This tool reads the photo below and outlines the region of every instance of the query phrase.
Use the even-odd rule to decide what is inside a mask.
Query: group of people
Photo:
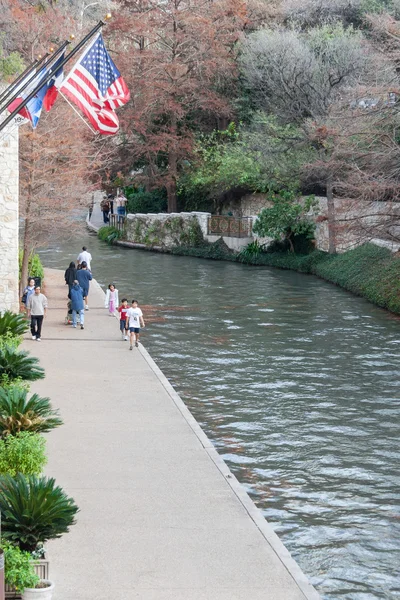
[[[109,223],[109,214],[114,214],[114,203],[116,203],[117,213],[118,216],[121,217],[125,216],[127,199],[123,194],[121,194],[118,189],[117,196],[113,194],[109,194],[101,201],[100,205],[103,215],[103,221],[105,224]]]
[[[132,350],[134,345],[138,348],[140,337],[140,329],[145,327],[142,310],[139,308],[137,300],[133,299],[130,307],[128,307],[128,301],[125,297],[121,300],[121,304],[119,304],[119,295],[118,290],[114,284],[109,284],[106,294],[105,303],[105,308],[107,308],[110,316],[115,316],[116,311],[118,314],[121,339],[126,341],[130,340],[130,344],[129,349]]]
[[[88,301],[90,282],[92,278],[91,268],[92,256],[84,245],[82,251],[77,258],[77,265],[72,261],[64,274],[65,283],[68,287],[68,311],[66,319],[67,324],[71,323],[73,328],[77,328],[79,323],[81,331],[84,329],[85,311],[89,310]],[[126,298],[122,299],[120,304],[118,290],[114,284],[109,284],[106,294],[105,307],[111,316],[119,315],[119,327],[122,341],[130,341],[129,349],[132,350],[134,346],[138,347],[140,338],[140,330],[145,327],[142,310],[139,308],[137,300],[133,299],[130,308]],[[26,307],[28,316],[31,321],[31,332],[33,340],[40,341],[43,321],[47,313],[48,303],[46,296],[41,293],[41,287],[35,283],[35,279],[31,278],[23,294],[22,301]]]
[[[85,311],[89,310],[88,301],[90,282],[92,279],[91,266],[92,256],[87,250],[86,246],[83,246],[82,251],[78,256],[77,261],[77,267],[73,261],[66,270],[64,276],[65,282],[69,287],[68,296],[69,300],[68,305],[67,324],[69,321],[69,314],[72,318],[72,327],[77,329],[77,322],[79,318],[80,329],[84,330],[84,317]]]

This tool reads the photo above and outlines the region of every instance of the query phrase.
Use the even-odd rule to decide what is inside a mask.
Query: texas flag
[[[60,65],[64,58],[64,52],[57,61],[49,68],[44,67],[37,75],[33,81],[23,91],[20,96],[13,101],[7,108],[9,112],[13,112],[29,95],[40,83],[48,74],[53,73],[53,77],[41,87],[32,99],[28,102],[26,106],[21,109],[18,114],[30,120],[33,128],[36,128],[40,118],[43,106],[48,111],[52,108],[57,96],[57,91],[55,84],[61,84],[63,77],[63,69]]]

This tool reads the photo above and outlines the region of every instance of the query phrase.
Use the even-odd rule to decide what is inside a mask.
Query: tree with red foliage
[[[141,166],[147,183],[151,185],[164,185],[168,193],[168,211],[177,211],[176,188],[179,166],[182,160],[190,158],[194,142],[194,129],[207,119],[223,119],[226,123],[231,114],[228,98],[232,97],[236,73],[236,45],[246,20],[246,3],[242,0],[166,0],[162,1],[142,0],[126,0],[110,28],[114,35],[113,45],[121,50],[115,59],[131,91],[132,100],[121,113],[125,141],[120,147],[118,170],[122,169],[127,173],[135,166]]]

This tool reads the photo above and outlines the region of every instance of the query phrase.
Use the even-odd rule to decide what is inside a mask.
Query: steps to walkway
[[[50,576],[56,583],[55,600],[318,600],[319,596],[216,451],[182,401],[143,347],[129,351],[128,342],[121,341],[117,319],[109,317],[104,307],[104,294],[95,281],[91,287],[84,331],[63,324],[67,310],[66,288],[61,271],[46,270],[45,285],[50,308],[44,324],[42,344],[26,339],[23,347],[39,358],[47,377],[33,386],[34,391],[49,397],[62,414],[64,426],[48,434],[49,461],[47,471],[75,500],[80,508],[77,521],[68,534],[50,544]],[[142,341],[152,333],[148,330]]]

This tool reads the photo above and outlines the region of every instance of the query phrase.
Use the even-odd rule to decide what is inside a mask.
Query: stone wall
[[[128,214],[126,218],[126,226],[124,239],[129,242],[141,244],[150,247],[155,247],[163,249],[168,249],[172,247],[181,245],[196,246],[204,239],[207,233],[207,223],[208,213],[203,213],[193,212],[195,213],[145,214]]]
[[[0,311],[8,310],[19,311],[19,292],[18,287],[19,281],[18,252],[18,204],[19,182],[18,147],[18,128],[12,123],[0,132]]]

